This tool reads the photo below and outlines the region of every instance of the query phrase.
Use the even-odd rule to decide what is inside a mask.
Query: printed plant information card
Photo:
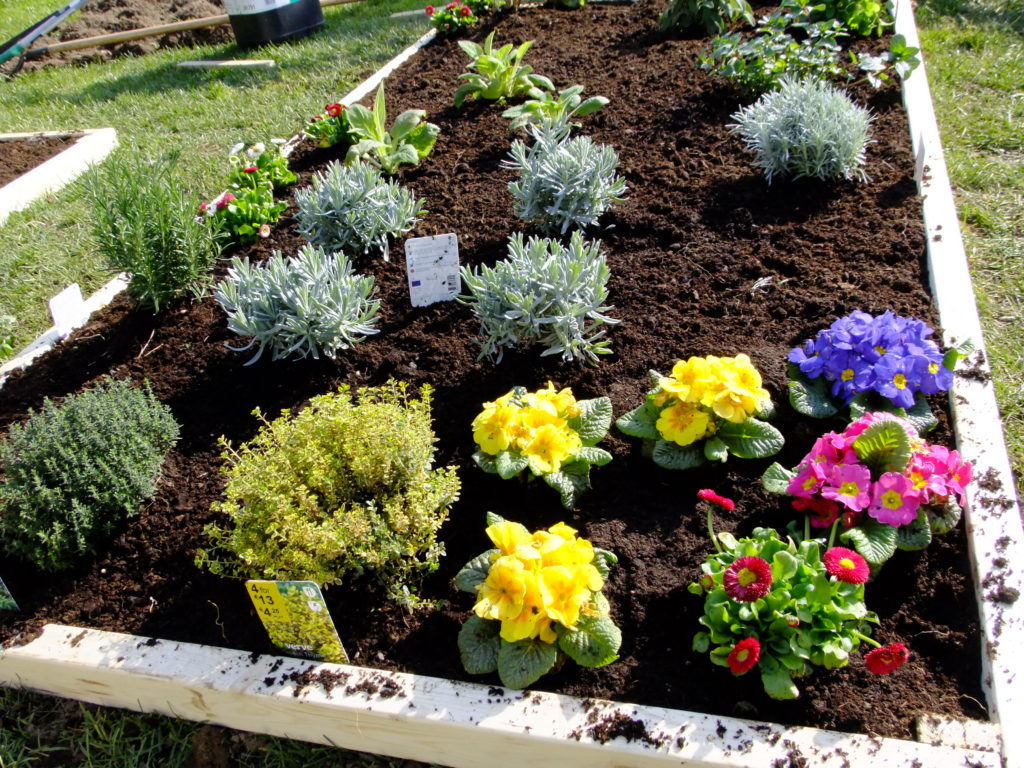
[[[250,580],[245,583],[247,591],[273,644],[284,653],[302,658],[348,664],[349,660],[328,610],[319,586],[313,581],[284,581]]]
[[[406,261],[411,303],[415,307],[427,306],[440,301],[452,300],[461,292],[461,281],[459,265],[457,235],[453,233],[408,239],[405,244]]]
[[[0,578],[0,611],[20,611],[19,607],[8,589]]]

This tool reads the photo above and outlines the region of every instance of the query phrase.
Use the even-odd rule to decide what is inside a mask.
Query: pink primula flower
[[[824,483],[825,477],[819,474],[812,461],[800,465],[797,473],[789,482],[786,493],[794,496],[809,499],[814,497]]]
[[[821,495],[856,511],[863,510],[871,501],[871,478],[869,469],[863,465],[855,464],[853,465],[835,465],[829,473],[828,484],[821,490]]]
[[[964,460],[956,450],[949,452],[947,467],[946,485],[951,493],[956,493],[960,504],[964,505],[966,500],[964,488],[973,478],[973,467],[971,463]]]
[[[948,452],[943,446],[929,446],[925,452],[913,453],[906,474],[911,484],[912,489],[919,494],[921,503],[929,503],[931,495],[944,496],[948,494],[945,468],[948,457]]]
[[[874,486],[871,505],[867,511],[870,516],[882,523],[894,526],[904,525],[913,521],[917,516],[917,512],[921,502],[921,495],[913,489],[911,481],[901,473],[887,472],[882,475]]]

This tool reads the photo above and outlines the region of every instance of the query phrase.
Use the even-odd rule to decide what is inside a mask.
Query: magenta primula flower
[[[856,464],[832,466],[827,483],[820,492],[822,496],[841,504],[855,511],[863,510],[871,501],[871,478],[869,469],[862,465]]]
[[[812,461],[799,465],[797,474],[788,482],[786,492],[794,496],[809,499],[814,497],[824,483],[825,477],[820,465],[815,465]]]
[[[882,475],[874,485],[871,505],[867,511],[870,516],[882,523],[894,526],[906,525],[917,517],[917,512],[922,500],[920,492],[915,490],[910,480],[901,473],[887,472]]]
[[[731,598],[743,602],[753,602],[765,596],[770,590],[772,581],[771,566],[766,560],[755,556],[745,556],[737,559],[727,567],[723,574],[723,584],[725,591]]]
[[[971,463],[962,459],[961,455],[955,450],[949,452],[949,456],[947,466],[946,485],[951,493],[956,493],[960,504],[963,505],[967,502],[964,488],[973,478],[973,467]]]

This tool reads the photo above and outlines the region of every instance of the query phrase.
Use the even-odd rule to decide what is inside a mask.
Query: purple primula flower
[[[894,354],[887,354],[881,357],[874,367],[875,377],[873,388],[876,392],[892,401],[897,406],[906,409],[912,408],[914,402],[914,394],[920,385],[919,371],[915,370],[912,358],[901,358]]]
[[[933,356],[923,356],[925,362],[923,371],[920,380],[920,391],[925,394],[933,394],[948,390],[953,384],[954,373],[943,365],[941,355],[937,359]]]

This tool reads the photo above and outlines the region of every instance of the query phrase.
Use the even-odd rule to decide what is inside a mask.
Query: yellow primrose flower
[[[570,388],[565,388],[556,392],[553,384],[549,381],[546,387],[538,390],[536,394],[540,397],[549,401],[554,404],[558,414],[571,418],[578,415],[580,411],[575,398]]]
[[[589,575],[581,568],[575,569],[564,566],[550,566],[541,569],[538,581],[547,616],[568,628],[572,628],[578,619],[582,608],[590,599],[591,592],[587,585]]]
[[[488,526],[485,530],[486,534],[503,555],[514,555],[520,547],[529,546],[532,542],[532,536],[526,527],[519,523],[506,521]]]
[[[656,427],[659,433],[665,440],[674,442],[681,446],[686,446],[706,436],[713,427],[709,414],[693,404],[687,403],[678,403],[661,411],[660,415],[656,423]]]
[[[524,581],[526,588],[520,611],[515,615],[503,619],[501,625],[500,636],[508,642],[516,642],[523,639],[535,637],[540,633],[540,623],[546,616],[542,594],[539,588],[537,575],[533,571],[528,571]]]
[[[582,447],[582,443],[577,433],[571,430],[560,428],[552,424],[546,424],[534,430],[531,440],[521,448],[523,453],[534,458],[532,464],[536,466],[544,473],[550,473],[559,471],[563,463],[570,458]]]
[[[517,410],[514,406],[495,403],[485,403],[483,411],[474,420],[472,425],[474,441],[478,444],[483,452],[491,455],[495,455],[510,447],[514,439],[514,428],[517,418]]]
[[[708,405],[712,408],[719,417],[735,423],[742,423],[757,410],[762,399],[755,390],[749,390],[740,385],[739,380],[731,370],[726,370],[723,379],[724,386]]]
[[[485,581],[478,586],[478,601],[473,609],[477,616],[486,619],[496,619],[504,622],[519,616],[523,609],[530,580],[536,581],[533,572],[526,569],[521,561],[514,556],[508,555],[497,559],[491,566]]]
[[[686,361],[678,361],[673,367],[670,378],[663,378],[660,383],[661,389],[670,393],[675,396],[682,402],[694,403],[699,402],[711,379],[711,370],[707,359],[692,356]]]
[[[566,542],[561,546],[542,553],[542,562],[544,566],[554,565],[567,566],[575,566],[591,564],[595,555],[593,545],[587,539],[576,539],[570,542]]]

